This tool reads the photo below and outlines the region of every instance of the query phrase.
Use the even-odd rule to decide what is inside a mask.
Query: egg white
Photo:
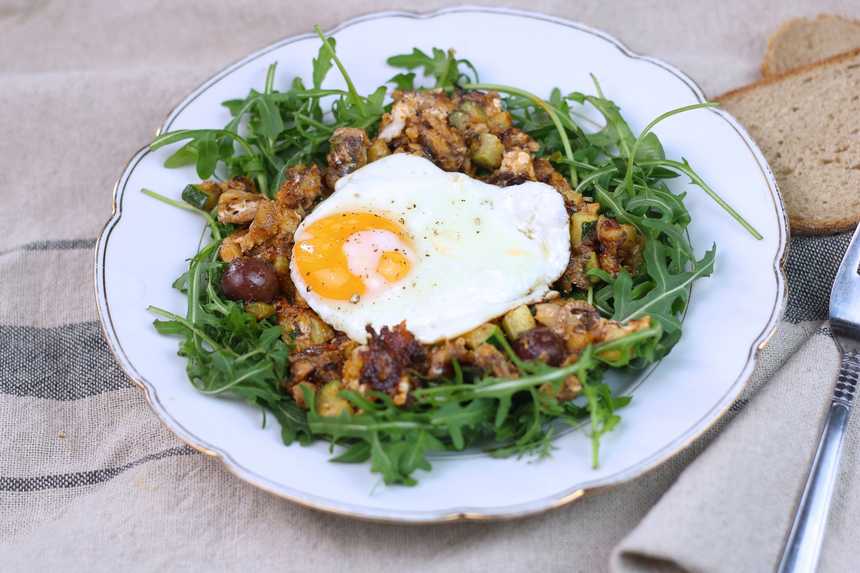
[[[414,250],[411,270],[404,279],[352,302],[322,298],[307,286],[293,261],[290,274],[301,296],[324,321],[359,342],[366,342],[366,324],[377,329],[406,321],[406,327],[424,344],[455,337],[520,305],[540,301],[568,264],[570,252],[569,221],[561,195],[549,185],[533,182],[501,188],[458,173],[445,172],[426,159],[406,154],[395,154],[365,166],[338,181],[335,192],[303,220],[296,232],[296,241],[302,240],[305,228],[323,217],[344,212],[370,212],[400,223],[408,234]]]

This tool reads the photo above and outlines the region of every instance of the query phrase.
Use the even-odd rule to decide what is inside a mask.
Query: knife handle
[[[778,569],[778,573],[789,573],[812,572],[816,570],[835,486],[844,435],[860,371],[860,356],[854,351],[843,355],[841,368],[826,421],[814,459]]]

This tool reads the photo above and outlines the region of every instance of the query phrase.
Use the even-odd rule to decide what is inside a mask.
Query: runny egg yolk
[[[398,281],[408,274],[411,267],[409,260],[403,252],[396,250],[384,251],[381,255],[377,268],[377,272],[384,277],[386,281],[393,283]]]
[[[293,261],[306,286],[319,296],[331,299],[356,301],[367,293],[381,290],[403,279],[411,269],[410,253],[412,246],[407,234],[398,223],[377,214],[362,212],[349,212],[326,216],[315,221],[303,229],[296,241],[293,251]]]

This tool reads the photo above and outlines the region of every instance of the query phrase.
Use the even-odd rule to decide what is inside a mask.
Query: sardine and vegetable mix
[[[184,142],[164,163],[168,167],[195,165],[200,180],[181,191],[181,201],[143,190],[161,201],[198,213],[208,222],[210,239],[191,260],[187,271],[173,285],[188,296],[188,310],[182,316],[151,306],[158,332],[178,336],[189,379],[202,393],[242,398],[277,419],[285,444],[326,439],[340,446],[333,462],[365,463],[388,484],[415,484],[417,469],[430,470],[429,452],[477,447],[495,456],[550,455],[554,434],[564,427],[585,424],[596,468],[600,437],[620,423],[618,412],[631,398],[614,394],[601,377],[609,368],[641,368],[664,356],[678,340],[691,283],[713,270],[715,248],[697,260],[684,230],[691,221],[682,196],[671,191],[664,181],[684,174],[754,235],[758,233],[712,191],[685,161],[668,160],[652,128],[659,120],[710,104],[697,104],[663,114],[636,137],[595,79],[595,95],[554,90],[546,100],[516,87],[481,83],[472,64],[443,49],[392,56],[387,63],[403,70],[367,97],[359,94],[335,52],[335,40],[322,36],[309,87],[297,77],[282,91],[272,63],[262,91],[251,90],[246,98],[224,102],[233,119],[222,129],[181,130],[160,135],[151,148]],[[322,88],[323,80],[336,66],[347,89]],[[600,123],[589,119],[587,108],[599,111]],[[436,85],[419,87],[419,74]]]

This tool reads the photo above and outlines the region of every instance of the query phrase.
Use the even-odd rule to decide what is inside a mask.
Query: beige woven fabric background
[[[583,571],[620,570],[761,571],[774,567],[810,461],[837,364],[837,353],[822,318],[826,303],[826,275],[834,269],[847,238],[795,240],[789,268],[791,291],[788,313],[745,394],[725,423],[662,468],[622,486],[536,518],[510,523],[410,527],[367,524],[309,511],[237,481],[217,462],[186,448],[159,424],[142,397],[116,367],[99,334],[91,285],[93,241],[110,212],[110,191],[127,158],[150,139],[163,116],[185,93],[226,64],[281,37],[308,31],[315,22],[328,28],[347,18],[379,9],[431,10],[448,2],[282,2],[259,0],[228,3],[143,1],[131,3],[0,0],[0,226],[5,240],[0,245],[0,565],[3,571],[189,570],[450,571]],[[787,18],[824,11],[860,16],[858,2],[611,2],[592,0],[572,3],[537,0],[512,4],[581,21],[615,35],[634,50],[664,59],[686,71],[712,96],[756,78],[767,35]],[[855,532],[860,530],[860,461],[854,453],[860,441],[857,416],[852,423],[822,566],[823,571],[850,571]]]

